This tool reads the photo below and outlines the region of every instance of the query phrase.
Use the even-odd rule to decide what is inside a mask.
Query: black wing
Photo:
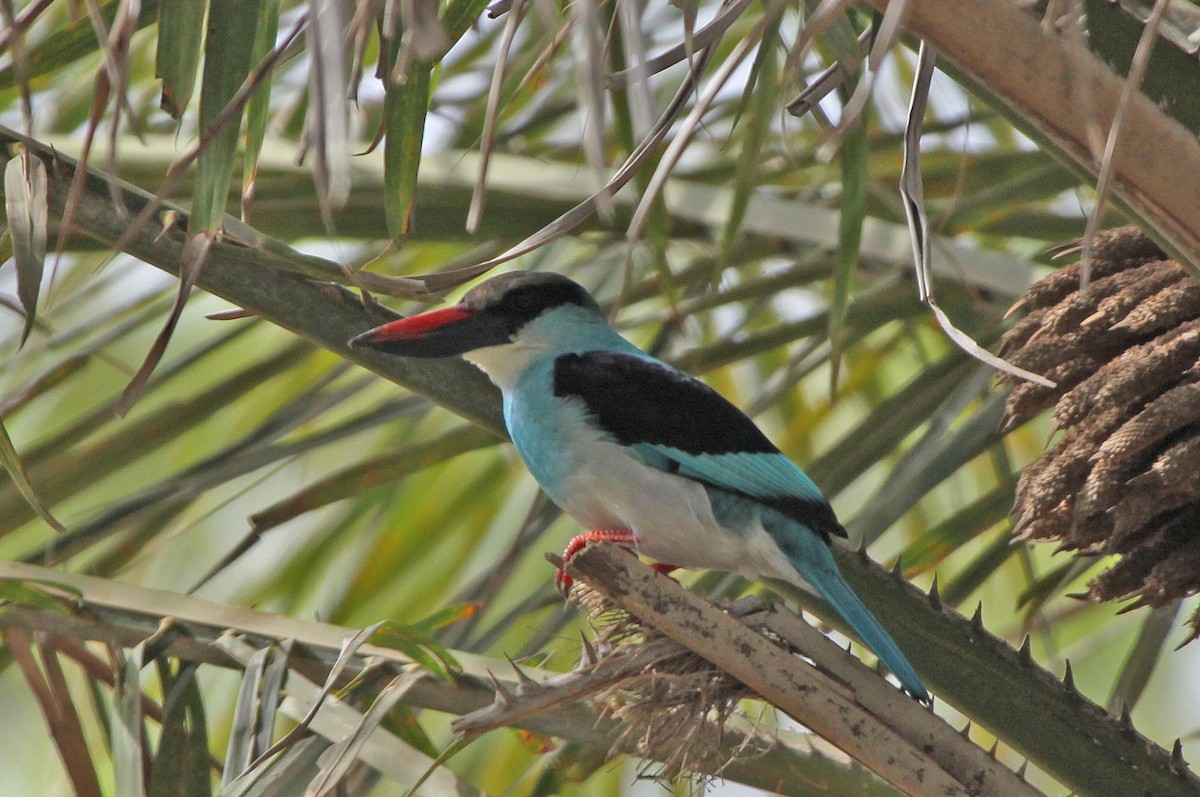
[[[554,394],[559,397],[572,396],[581,399],[602,428],[624,445],[643,443],[665,446],[690,454],[761,453],[779,453],[777,449],[748,417],[712,388],[687,374],[661,363],[621,353],[597,351],[557,357],[554,369]]]

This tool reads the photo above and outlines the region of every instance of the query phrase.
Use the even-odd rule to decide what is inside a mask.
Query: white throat
[[[543,352],[546,347],[532,343],[519,341],[476,349],[462,355],[464,359],[481,369],[498,388],[507,391],[513,389],[521,375],[529,366],[533,359]]]

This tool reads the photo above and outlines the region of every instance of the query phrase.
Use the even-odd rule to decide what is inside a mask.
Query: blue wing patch
[[[845,537],[846,533],[820,490],[805,473],[782,453],[758,453],[690,454],[668,446],[641,443],[632,446],[646,464],[686,477],[716,488],[754,499],[803,524],[827,539],[831,536]]]

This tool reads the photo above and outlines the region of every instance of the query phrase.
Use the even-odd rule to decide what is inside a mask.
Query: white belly
[[[588,530],[601,529],[630,530],[639,538],[638,552],[658,562],[689,568],[723,570],[753,577],[772,576],[797,583],[799,575],[764,529],[756,522],[752,528],[736,531],[722,528],[714,516],[707,493],[700,483],[644,465],[619,444],[596,438],[586,445],[586,454],[580,458],[559,505]]]

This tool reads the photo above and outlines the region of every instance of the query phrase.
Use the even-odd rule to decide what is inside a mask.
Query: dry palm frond
[[[672,749],[675,753],[657,765],[651,777],[668,781],[685,774],[717,776],[730,762],[725,735],[726,724],[734,716],[740,701],[755,696],[745,685],[702,657],[668,639],[581,582],[576,582],[571,595],[599,630],[598,647],[606,658],[632,658],[645,648],[669,644],[676,649],[669,655],[656,657],[653,665],[631,674],[591,697],[600,714],[618,720],[622,729],[616,746],[632,745],[639,749]],[[755,751],[740,745],[734,758],[752,755]]]
[[[1090,582],[1090,597],[1097,600],[1137,597],[1136,605],[1161,605],[1200,591],[1200,482],[1193,478],[1200,463],[1200,286],[1135,227],[1104,232],[1097,240],[1092,267],[1093,282],[1086,294],[1079,290],[1079,264],[1063,269],[1034,286],[1014,307],[1028,314],[1006,334],[1001,353],[1015,364],[1046,373],[1059,383],[1055,389],[1020,383],[1009,397],[1005,424],[1008,429],[1051,407],[1056,425],[1066,431],[1055,447],[1024,470],[1016,492],[1017,528],[1022,539],[1057,540],[1062,548],[1088,554],[1119,554],[1119,562]],[[1191,621],[1200,636],[1200,611]]]

